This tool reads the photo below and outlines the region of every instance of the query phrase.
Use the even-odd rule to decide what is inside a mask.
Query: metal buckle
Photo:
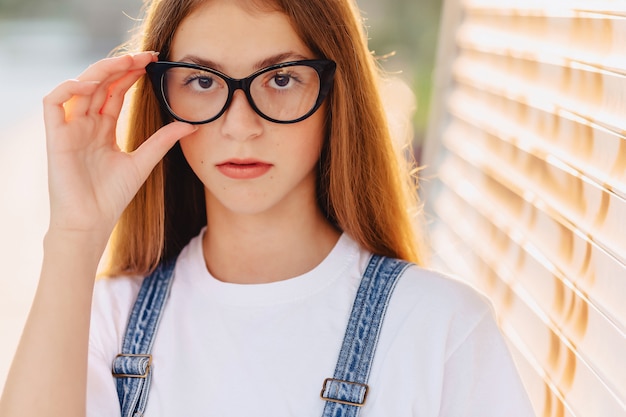
[[[326,401],[333,402],[346,405],[350,405],[358,407],[365,405],[369,389],[369,387],[367,384],[349,381],[342,380],[333,378],[326,378],[324,381],[322,390],[320,394],[320,398]],[[362,402],[354,402],[342,400],[337,399],[324,396],[328,382],[339,382],[351,384],[363,387],[365,391]]]
[[[142,357],[148,359],[148,364],[145,372],[143,375],[129,374],[122,374],[112,373],[113,377],[117,378],[122,377],[139,378],[146,379],[150,370],[152,358],[151,354],[118,354],[115,359],[122,357]]]

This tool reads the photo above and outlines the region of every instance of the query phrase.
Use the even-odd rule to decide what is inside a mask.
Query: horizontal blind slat
[[[436,162],[440,175],[425,197],[437,219],[433,226],[433,244],[441,265],[480,287],[493,301],[502,327],[518,357],[538,417],[626,416],[626,360],[622,352],[626,350],[626,174],[626,0],[587,1],[462,0],[445,8],[453,18],[442,20],[458,26],[447,28],[449,45],[442,45],[450,53],[439,55],[452,70],[439,92],[441,98],[428,141],[438,143],[438,152],[428,164]]]

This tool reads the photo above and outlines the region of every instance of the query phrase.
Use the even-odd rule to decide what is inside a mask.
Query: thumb
[[[135,159],[138,169],[147,176],[157,164],[174,145],[179,139],[192,133],[198,130],[197,126],[181,122],[173,122],[164,126],[156,132],[142,144],[132,153]]]

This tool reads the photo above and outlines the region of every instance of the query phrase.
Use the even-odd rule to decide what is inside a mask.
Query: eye
[[[209,90],[213,87],[215,83],[213,77],[209,76],[205,74],[197,74],[188,77],[185,81],[185,86],[188,86],[197,91],[201,91],[201,92]]]
[[[197,78],[196,81],[198,86],[203,89],[207,89],[211,87],[213,83],[213,80],[208,78]]]
[[[277,87],[282,88],[287,87],[291,81],[291,77],[289,75],[283,74],[277,74],[273,77],[272,81]]]
[[[268,82],[269,87],[277,89],[285,89],[292,88],[294,83],[297,83],[299,80],[294,74],[285,72],[277,72],[272,75]]]

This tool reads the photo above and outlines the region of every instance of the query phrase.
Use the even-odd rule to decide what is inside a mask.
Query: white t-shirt
[[[175,267],[175,277],[153,348],[153,376],[146,417],[202,416],[223,417],[321,417],[325,403],[319,396],[324,379],[332,376],[358,285],[370,255],[344,233],[330,254],[312,271],[294,278],[269,284],[243,285],[220,282],[209,274],[204,261],[200,236],[193,239],[182,252]],[[368,398],[360,417],[492,417],[528,417],[534,415],[511,358],[495,322],[488,301],[464,284],[426,269],[411,266],[399,280],[387,311],[370,375]],[[115,382],[111,374],[111,362],[119,352],[129,313],[140,287],[141,278],[121,277],[96,282],[91,326],[88,387],[88,416],[114,417],[120,414]]]

